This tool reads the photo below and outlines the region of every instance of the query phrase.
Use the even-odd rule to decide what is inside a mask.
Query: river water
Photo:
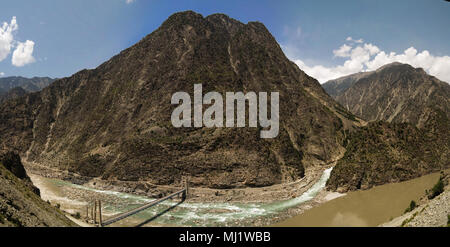
[[[418,201],[421,197],[425,195],[425,190],[430,190],[434,184],[438,181],[440,173],[434,173],[400,183],[395,183],[387,184],[375,187],[368,190],[349,192],[344,196],[324,203],[304,212],[304,213],[289,219],[276,225],[277,226],[311,226],[315,227],[328,226],[377,226],[394,218],[403,214],[404,211],[409,205],[412,200]]]
[[[166,201],[156,206],[143,211],[131,217],[116,224],[119,226],[134,226],[150,219],[154,219],[147,225],[167,225],[190,226],[226,226],[238,221],[248,220],[248,219],[273,215],[287,209],[312,200],[324,187],[330,175],[332,167],[324,171],[321,177],[315,184],[299,197],[287,200],[268,203],[194,203],[184,202],[178,205],[176,201]],[[74,213],[79,212],[83,215],[85,215],[87,203],[93,198],[102,198],[102,206],[104,218],[108,218],[114,215],[127,211],[154,200],[156,200],[131,194],[109,191],[99,190],[56,179],[52,179],[31,175],[34,184],[41,189],[41,195],[44,200],[48,200],[55,204],[60,204],[61,208],[70,213]],[[166,212],[157,217],[162,212]]]

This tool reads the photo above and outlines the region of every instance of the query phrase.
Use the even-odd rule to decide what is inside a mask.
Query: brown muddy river
[[[311,226],[315,227],[330,226],[376,226],[388,221],[392,218],[400,216],[409,205],[412,199],[416,201],[425,194],[425,190],[429,190],[438,180],[440,175],[439,173],[433,173],[419,178],[399,183],[389,184],[378,186],[368,190],[363,191],[349,192],[345,196],[326,202],[299,215],[275,225],[276,226]]]

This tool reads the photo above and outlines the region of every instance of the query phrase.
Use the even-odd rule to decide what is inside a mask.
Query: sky
[[[257,21],[264,23],[280,45],[288,58],[295,62],[301,69],[321,82],[358,72],[374,70],[385,64],[396,61],[423,68],[429,73],[446,82],[450,82],[450,3],[443,0],[405,0],[387,1],[383,0],[305,1],[226,0],[184,0],[180,1],[130,0],[16,0],[0,2],[0,77],[13,76],[31,77],[35,76],[66,77],[86,68],[94,68],[138,41],[156,29],[173,13],[186,10],[193,10],[205,16],[215,13],[224,13],[242,22]]]

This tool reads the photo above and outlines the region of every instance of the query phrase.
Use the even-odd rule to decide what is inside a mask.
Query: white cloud
[[[35,43],[29,39],[25,42],[20,42],[14,39],[14,34],[19,29],[15,15],[11,20],[9,24],[5,21],[0,27],[0,62],[4,60],[8,57],[11,52],[11,50],[15,48],[12,57],[12,64],[15,66],[20,67],[25,65],[31,63],[35,62],[35,58],[32,55]]]
[[[4,72],[0,72],[0,77],[2,77],[6,74]]]
[[[135,2],[135,0],[126,0],[126,4],[129,4]]]
[[[346,38],[346,41],[357,43],[363,43],[363,39],[354,40],[353,38],[349,36],[349,37]]]
[[[380,52],[380,49],[376,46],[369,43],[370,44],[364,44],[364,49],[368,51],[371,56],[376,54]]]
[[[12,63],[14,66],[21,67],[27,64],[35,62],[35,58],[32,55],[35,43],[32,41],[28,40],[25,42],[18,42],[18,44],[12,56]]]
[[[366,71],[373,71],[386,64],[394,62],[406,63],[416,67],[421,67],[428,73],[443,81],[450,82],[450,56],[435,56],[426,50],[419,52],[413,47],[408,48],[399,54],[392,52],[388,53],[379,49],[376,45],[369,43],[362,44],[362,39],[355,41],[352,37],[348,37],[345,41],[357,44],[354,48],[351,44],[344,44],[338,49],[333,51],[334,57],[339,57],[346,58],[343,64],[329,67],[321,65],[308,65],[300,59],[292,59],[298,66],[308,74],[323,83],[329,80],[355,73]],[[289,57],[289,52],[286,48],[286,52]]]
[[[350,53],[349,53],[352,48],[351,46],[345,44],[343,45],[338,49],[337,50],[333,50],[334,55],[337,57],[349,57],[350,55]]]
[[[2,61],[9,55],[11,50],[13,46],[14,38],[13,32],[17,30],[18,26],[15,15],[11,20],[9,24],[7,22],[3,22],[3,23],[0,28],[0,61]]]

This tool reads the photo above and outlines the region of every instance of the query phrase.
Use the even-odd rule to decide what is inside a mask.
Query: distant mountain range
[[[29,92],[34,92],[39,91],[51,84],[51,83],[56,80],[48,77],[35,77],[31,78],[19,77],[16,76],[12,77],[6,77],[0,78],[0,102],[5,101],[5,100],[22,96]]]
[[[18,76],[14,76],[12,77],[4,77],[0,78],[0,92],[7,92],[12,89],[17,87],[21,87],[22,88],[28,92],[35,92],[41,90],[51,84],[51,83],[56,80],[48,77],[39,77],[27,78]]]

